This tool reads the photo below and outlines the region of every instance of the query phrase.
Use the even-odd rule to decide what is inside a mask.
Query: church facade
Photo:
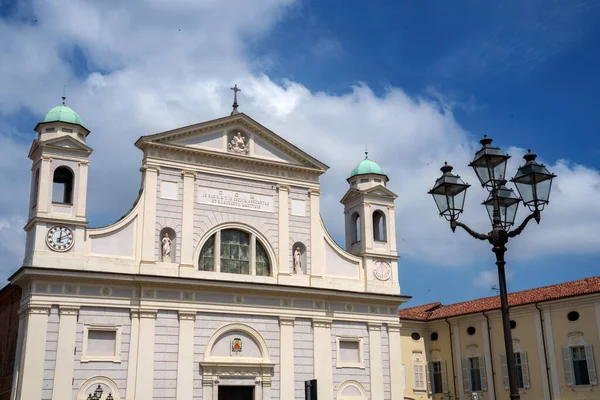
[[[315,380],[319,400],[403,400],[402,368],[400,327],[397,308],[409,298],[400,295],[395,229],[394,194],[386,186],[388,178],[375,163],[366,157],[348,177],[349,189],[342,199],[346,229],[346,249],[341,249],[327,233],[320,216],[320,176],[329,168],[235,108],[230,116],[140,138],[135,144],[143,152],[142,187],[130,211],[110,226],[88,228],[86,205],[89,158],[93,150],[85,143],[89,132],[78,115],[64,104],[51,110],[36,127],[37,137],[31,146],[32,176],[24,264],[9,280],[22,291],[11,399],[76,400],[190,399],[221,400],[305,399],[305,382]]]

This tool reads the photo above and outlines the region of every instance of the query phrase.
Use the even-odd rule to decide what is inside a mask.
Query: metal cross
[[[237,109],[238,108],[237,97],[237,92],[239,92],[242,90],[237,87],[237,84],[235,84],[234,87],[230,88],[234,93],[233,112],[232,110],[231,115],[237,114],[239,113]]]

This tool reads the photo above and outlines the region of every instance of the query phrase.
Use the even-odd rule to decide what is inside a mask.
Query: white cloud
[[[115,220],[129,209],[139,190],[141,154],[132,144],[138,137],[227,115],[232,101],[229,88],[235,81],[242,89],[239,109],[332,167],[323,178],[322,216],[335,238],[342,239],[343,210],[339,202],[347,187],[346,177],[362,156],[364,145],[368,143],[371,158],[380,163],[391,180],[388,187],[397,193],[397,228],[401,255],[442,266],[461,267],[491,254],[488,244],[477,242],[458,230],[453,235],[446,222],[438,217],[433,201],[426,193],[440,173],[438,169],[446,159],[471,185],[463,220],[481,231],[490,228],[485,209],[479,205],[487,193],[476,185],[477,178],[466,167],[477,146],[452,115],[452,109],[434,98],[413,98],[399,88],[391,88],[379,98],[365,84],[357,84],[341,96],[311,91],[297,81],[276,82],[255,68],[255,60],[247,51],[247,43],[261,38],[283,17],[291,2],[287,1],[219,2],[163,1],[114,2],[110,7],[101,2],[35,2],[33,8],[40,23],[33,26],[0,21],[0,44],[0,85],[3,89],[0,108],[7,116],[23,107],[41,115],[58,102],[64,82],[68,82],[69,102],[92,131],[88,142],[94,149],[90,166],[88,215],[92,221]],[[545,252],[566,253],[597,252],[600,247],[600,236],[595,234],[600,211],[592,202],[600,196],[600,175],[597,171],[562,160],[549,168],[560,175],[539,229],[534,224],[512,245],[522,257],[536,257]],[[26,156],[33,133],[25,133],[28,144],[15,139],[15,133],[5,126],[0,113],[0,184],[11,189],[0,196],[0,221],[10,221],[11,250],[0,249],[0,256],[5,260],[0,271],[6,276],[20,265],[24,241],[20,221],[26,220],[30,163]],[[63,56],[75,46],[80,47],[94,72],[78,79]],[[512,149],[511,172],[515,170],[523,149]]]
[[[492,290],[498,290],[498,274],[497,269],[493,269],[480,271],[471,281],[474,287],[482,288]],[[506,280],[509,281],[513,279],[514,275],[510,270],[506,270]]]

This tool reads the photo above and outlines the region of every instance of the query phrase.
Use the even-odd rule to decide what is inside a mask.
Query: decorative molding
[[[316,188],[310,188],[309,187],[308,192],[310,195],[319,196],[321,195],[321,190]]]
[[[179,311],[178,313],[178,317],[179,321],[185,320],[190,321],[195,321],[196,319],[197,312],[189,311]]]
[[[139,318],[157,319],[157,310],[139,310]]]
[[[276,187],[279,191],[284,191],[289,192],[290,190],[290,186],[288,185],[281,184],[277,184]]]
[[[367,325],[368,331],[380,331],[382,327],[382,324],[378,323],[374,323],[370,322]]]
[[[402,327],[402,324],[389,324],[388,322],[387,327],[388,332],[400,332],[400,328]]]
[[[51,307],[52,306],[46,305],[36,305],[28,304],[24,306],[19,310],[19,314],[23,313],[26,314],[44,314],[49,315]]]
[[[197,176],[196,172],[184,169],[184,170],[181,171],[181,175],[184,177],[190,177],[196,179],[197,177]]]
[[[295,318],[293,317],[279,317],[279,324],[281,325],[294,326]]]
[[[59,305],[59,315],[78,315],[78,313],[80,308],[79,306],[75,306]]]
[[[325,328],[330,329],[331,327],[332,320],[326,319],[314,319],[313,318],[312,323],[313,328],[317,327],[320,328]]]

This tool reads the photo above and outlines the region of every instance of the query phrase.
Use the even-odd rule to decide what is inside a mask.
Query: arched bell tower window
[[[352,224],[351,225],[351,231],[352,229],[351,235],[352,243],[360,242],[361,238],[361,220],[360,215],[357,211],[352,214],[351,220]]]
[[[223,229],[210,236],[206,241],[201,249],[198,262],[199,270],[204,271],[216,271],[226,273],[263,276],[271,276],[272,272],[271,263],[269,255],[263,244],[257,239],[256,235],[237,229]]]
[[[67,167],[62,166],[55,169],[53,177],[52,202],[57,203],[72,204],[73,181],[74,179],[73,172]]]
[[[386,218],[384,213],[380,210],[376,210],[373,214],[373,236],[375,241],[387,241],[386,234]]]

